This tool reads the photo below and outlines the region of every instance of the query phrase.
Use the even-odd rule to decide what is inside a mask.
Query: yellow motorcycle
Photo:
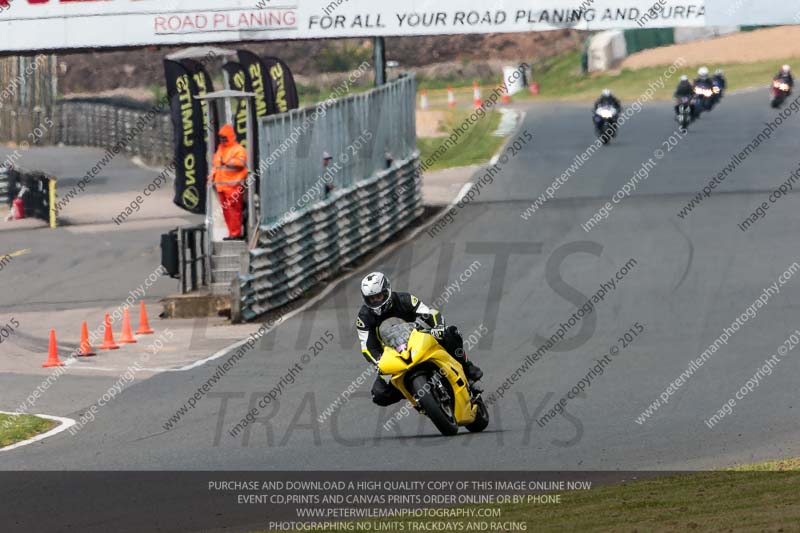
[[[469,383],[461,364],[446,351],[431,334],[429,330],[419,324],[405,322],[398,319],[389,319],[382,324],[379,333],[385,348],[378,365],[379,374],[391,376],[391,382],[421,414],[426,415],[443,435],[449,436],[457,434],[461,425],[471,432],[482,432],[489,423],[488,411],[481,397],[481,390],[473,383]]]

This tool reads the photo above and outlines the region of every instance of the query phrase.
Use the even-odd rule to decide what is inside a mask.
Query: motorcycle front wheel
[[[468,431],[476,433],[481,432],[489,425],[489,414],[486,406],[482,399],[477,399],[477,412],[476,419],[470,424],[465,426]]]
[[[424,412],[444,436],[451,436],[457,434],[458,426],[453,413],[453,398],[447,385],[438,374],[419,374],[412,379],[412,393]]]

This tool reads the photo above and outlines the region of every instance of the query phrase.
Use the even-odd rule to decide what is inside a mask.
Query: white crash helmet
[[[791,72],[791,68],[788,64],[784,64],[781,69],[781,72],[785,74],[787,74]]]
[[[365,277],[361,283],[361,291],[363,300],[366,306],[379,317],[390,307],[392,293],[389,279],[382,272],[372,272]]]
[[[610,89],[606,88],[602,90],[602,96],[605,97],[610,97],[612,94]]]
[[[681,75],[680,77],[680,81],[688,81],[688,79],[689,79],[687,75]]]
[[[702,78],[703,78],[707,77],[709,73],[709,69],[707,67],[703,66],[698,69],[698,75]]]

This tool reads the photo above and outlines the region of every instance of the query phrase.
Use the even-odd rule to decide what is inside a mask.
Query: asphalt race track
[[[794,193],[772,205],[764,218],[745,233],[737,227],[799,164],[800,119],[793,115],[684,220],[676,215],[682,207],[777,115],[768,105],[766,91],[728,96],[716,110],[690,126],[689,134],[659,160],[647,179],[588,234],[581,227],[662,145],[676,127],[669,103],[650,104],[628,122],[613,143],[594,154],[540,211],[523,221],[521,214],[594,140],[590,112],[584,104],[540,104],[530,108],[517,136],[528,130],[534,139],[508,161],[476,200],[457,212],[449,226],[433,239],[424,232],[374,265],[356,273],[315,306],[286,322],[236,365],[193,410],[168,431],[162,426],[213,373],[219,360],[186,372],[162,374],[130,387],[74,438],[66,434],[2,455],[1,470],[643,470],[700,469],[800,455],[800,429],[797,424],[798,351],[788,353],[772,373],[711,430],[703,423],[733,395],[800,325],[800,275],[789,281],[642,425],[635,419],[771,284],[800,257],[797,239],[798,218]],[[485,371],[485,393],[492,393],[542,344],[536,335],[548,338],[627,263],[630,270],[591,312],[569,329],[564,339],[532,366],[491,409],[492,421],[486,433],[445,438],[413,411],[388,432],[382,426],[398,408],[378,409],[368,398],[371,378],[341,410],[321,424],[316,418],[366,369],[352,328],[359,302],[358,280],[375,267],[388,271],[396,290],[406,288],[429,303],[473,264],[472,274],[442,307],[445,317],[467,336],[484,324],[489,331],[469,353]],[[335,338],[260,415],[261,419],[235,438],[227,433],[327,331]],[[535,422],[586,375],[614,344],[621,349],[579,398],[569,400],[565,412],[541,427]],[[618,340],[637,323],[645,329],[625,348]],[[81,388],[83,378],[68,378],[69,387]]]

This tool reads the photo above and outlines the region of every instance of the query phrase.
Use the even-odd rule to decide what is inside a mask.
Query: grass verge
[[[323,529],[329,531],[377,530],[390,531],[469,531],[472,522],[472,530],[504,531],[519,530],[542,532],[687,532],[787,532],[800,530],[800,459],[787,459],[772,462],[741,466],[723,470],[682,474],[593,488],[587,491],[573,491],[560,493],[560,503],[490,506],[501,510],[500,518],[441,519],[441,523],[450,525],[445,529],[426,529],[413,526],[421,519],[395,519],[369,522],[369,527],[353,527],[354,521]],[[497,525],[488,529],[475,529],[480,522]],[[427,524],[440,519],[423,519]],[[515,523],[512,530],[506,528]]]
[[[535,77],[540,86],[540,98],[590,99],[596,98],[603,88],[609,88],[622,99],[635,99],[641,95],[651,83],[665,77],[665,71],[670,65],[650,67],[635,70],[625,69],[620,71],[590,75],[583,75],[580,71],[580,53],[576,51],[555,57],[541,64]],[[783,63],[796,63],[798,58],[787,58],[782,60],[766,61],[751,63],[710,64],[707,66],[713,71],[719,68],[724,70],[728,83],[728,90],[737,90],[762,85],[767,85]],[[665,81],[664,87],[656,92],[654,99],[671,99],[680,75],[686,73],[692,80],[696,75],[696,67],[683,67]]]
[[[31,438],[50,430],[57,425],[57,422],[41,418],[31,415],[12,415],[0,414],[0,448],[6,447]]]
[[[580,70],[580,51],[572,51],[552,57],[534,66],[534,80],[539,84],[540,92],[536,97],[526,91],[513,96],[514,101],[540,101],[545,100],[590,101],[598,97],[603,88],[610,88],[625,103],[634,100],[644,93],[650,83],[656,83],[664,74],[669,65],[632,70],[628,69],[598,74],[582,74]],[[729,91],[767,85],[783,63],[798,64],[800,58],[783,58],[785,59],[746,63],[708,64],[712,72],[718,68],[724,69]],[[696,75],[696,67],[686,66],[664,81],[664,87],[656,90],[653,100],[670,100],[681,74],[687,74],[692,80]],[[463,104],[470,102],[472,97],[471,80],[453,84],[457,101]],[[433,107],[446,106],[446,92],[433,85],[428,95]],[[484,86],[484,93],[491,86],[491,82]]]
[[[486,163],[495,154],[505,140],[501,137],[494,137],[493,133],[497,130],[502,115],[498,112],[489,112],[486,116],[476,122],[460,137],[455,145],[439,156],[435,163],[429,167],[428,171]],[[441,137],[420,138],[416,141],[421,154],[420,160],[425,161],[444,145],[453,129],[461,124],[470,113],[462,110],[449,111],[445,129],[446,135]]]
[[[503,507],[503,521],[522,521],[536,525],[535,530],[546,532],[571,531],[638,531],[642,532],[719,531],[753,532],[790,530],[780,528],[800,524],[800,500],[797,496],[800,485],[800,472],[777,472],[766,465],[755,465],[737,470],[692,473],[598,488],[587,491],[562,494],[561,505],[523,505]]]

